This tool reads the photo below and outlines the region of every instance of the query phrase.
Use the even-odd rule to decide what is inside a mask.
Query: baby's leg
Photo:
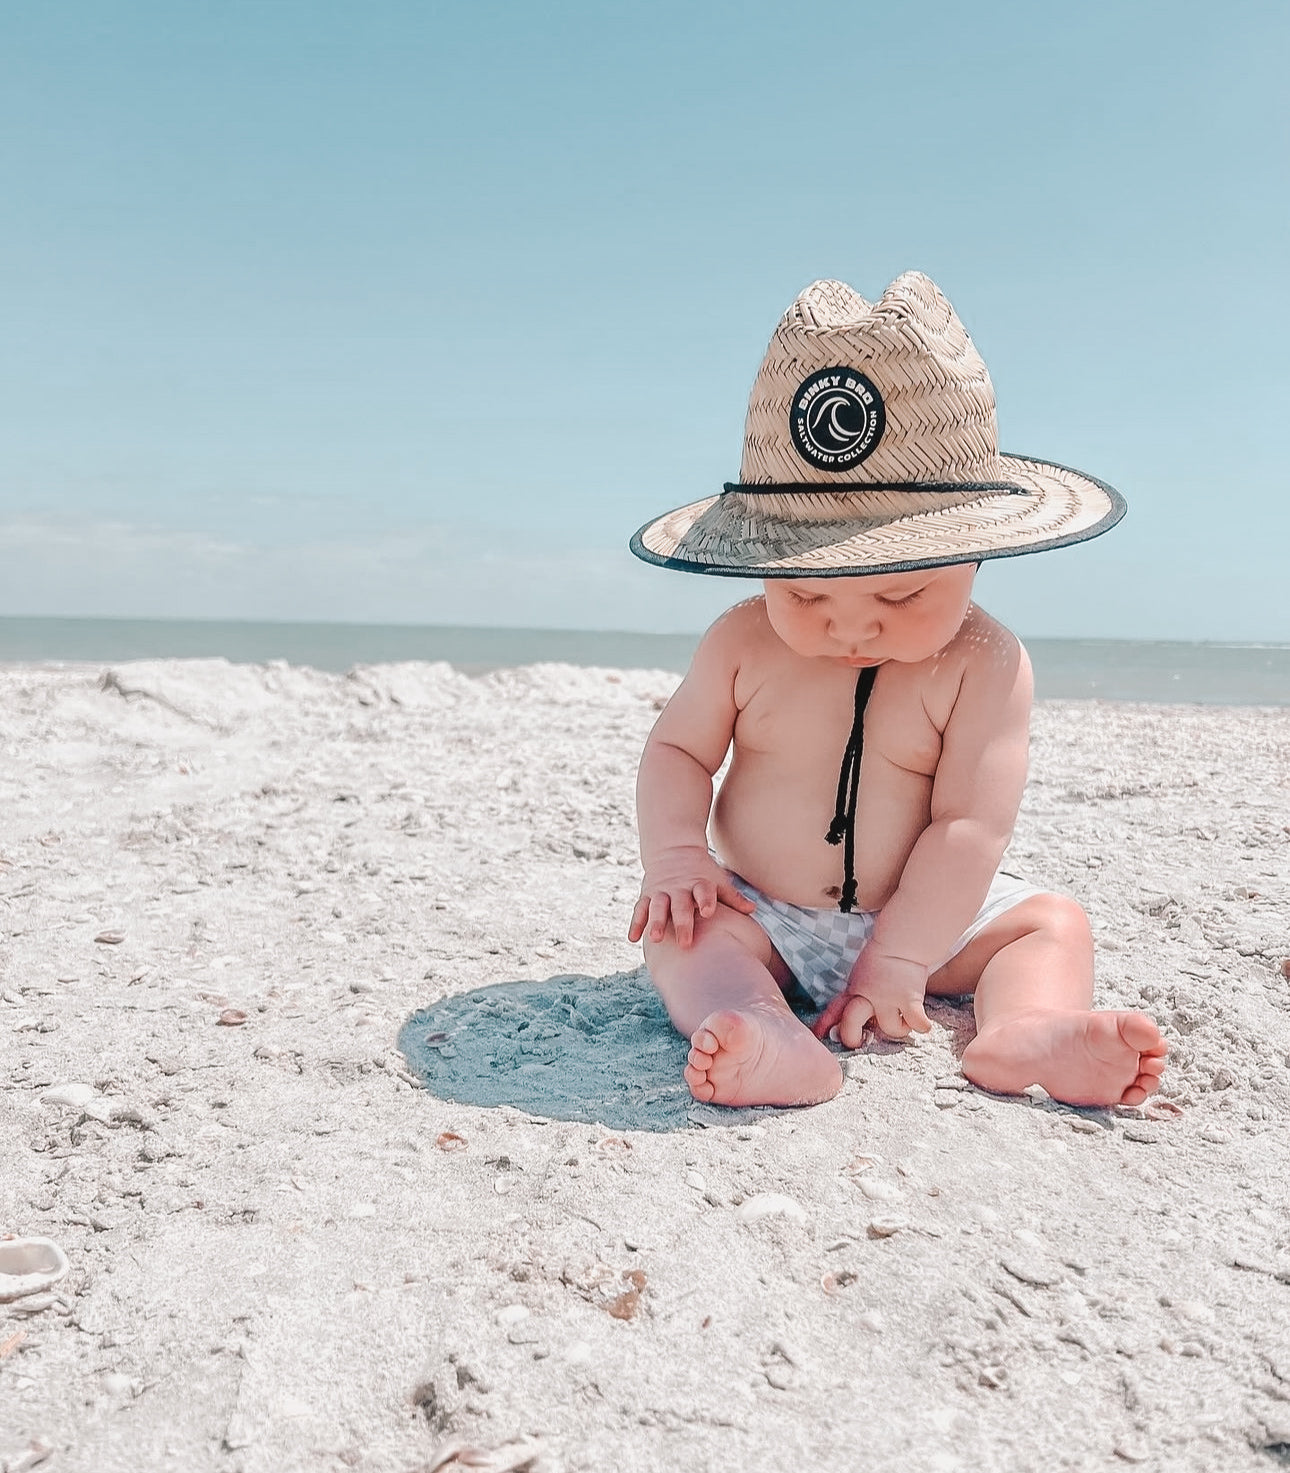
[[[1168,1050],[1154,1021],[1141,1012],[1093,1011],[1093,947],[1087,921],[1079,906],[1062,896],[1043,894],[1028,898],[999,917],[929,980],[929,992],[947,995],[974,992],[978,1034],[962,1055],[963,1074],[979,1086],[999,1093],[1016,1093],[1037,1082],[1055,1099],[1078,1105],[1140,1104],[1158,1088]]]
[[[675,1027],[692,1040],[684,1076],[696,1100],[730,1105],[818,1103],[838,1093],[842,1073],[836,1058],[791,1011],[783,994],[788,976],[763,929],[752,919],[720,904],[713,918],[696,918],[694,944],[683,949],[671,931],[662,942],[645,941],[646,964]]]

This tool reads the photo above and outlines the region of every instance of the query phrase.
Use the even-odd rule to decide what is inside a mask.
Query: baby
[[[641,760],[637,801],[645,881],[630,924],[674,1025],[692,1041],[684,1077],[696,1099],[732,1105],[818,1103],[839,1091],[841,1068],[825,1037],[858,1048],[870,1026],[895,1039],[930,1030],[925,997],[974,994],[977,1033],[961,1058],[965,1076],[990,1091],[1012,1093],[1040,1083],[1054,1098],[1077,1105],[1140,1104],[1158,1088],[1167,1050],[1156,1024],[1142,1012],[1093,1011],[1093,946],[1079,905],[999,871],[1025,786],[1031,675],[1021,643],[970,599],[980,560],[1070,544],[1105,532],[1125,511],[1112,488],[1060,465],[998,453],[992,388],[985,367],[950,305],[926,276],[907,273],[873,305],[839,282],[816,282],[794,302],[773,337],[750,400],[740,483],[641,528],[631,546],[646,561],[697,572],[763,579],[762,594],[726,612],[702,639],[689,672],[654,727]],[[785,999],[793,982],[821,1009],[809,1027]],[[713,804],[713,777],[730,753],[730,766]]]

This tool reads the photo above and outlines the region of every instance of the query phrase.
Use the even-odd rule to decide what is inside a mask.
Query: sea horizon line
[[[0,624],[93,625],[254,629],[356,630],[461,633],[615,637],[657,639],[699,639],[704,629],[670,629],[595,628],[583,625],[544,624],[540,625],[351,620],[225,617],[221,616],[0,614]],[[1235,649],[1290,649],[1290,640],[1220,637],[1192,639],[1153,636],[1073,634],[1017,634],[1026,645],[1037,642],[1200,647]]]

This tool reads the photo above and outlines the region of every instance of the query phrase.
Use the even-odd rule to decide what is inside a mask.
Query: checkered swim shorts
[[[800,986],[821,1009],[845,988],[853,965],[872,936],[878,912],[855,911],[846,914],[836,909],[803,908],[765,895],[740,877],[732,874],[733,885],[757,906],[753,917],[765,932]],[[981,909],[944,959],[948,962],[998,916],[1040,891],[1016,877],[999,871],[992,882]]]

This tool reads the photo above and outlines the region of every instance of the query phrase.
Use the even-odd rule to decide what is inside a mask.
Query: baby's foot
[[[1140,1012],[1092,1012],[1078,1011],[1035,1011],[1009,1015],[981,1031],[963,1053],[963,1072],[973,1083],[997,1093],[1017,1093],[1038,1082],[1055,1100],[1079,1106],[1138,1105],[1158,1089],[1168,1049],[1155,1022]]]
[[[811,1034],[810,1030],[790,1013],[723,1010],[710,1014],[694,1033],[684,1077],[696,1100],[734,1106],[758,1105],[803,1105],[821,1102],[835,1096],[842,1084],[841,1068],[833,1054]]]

